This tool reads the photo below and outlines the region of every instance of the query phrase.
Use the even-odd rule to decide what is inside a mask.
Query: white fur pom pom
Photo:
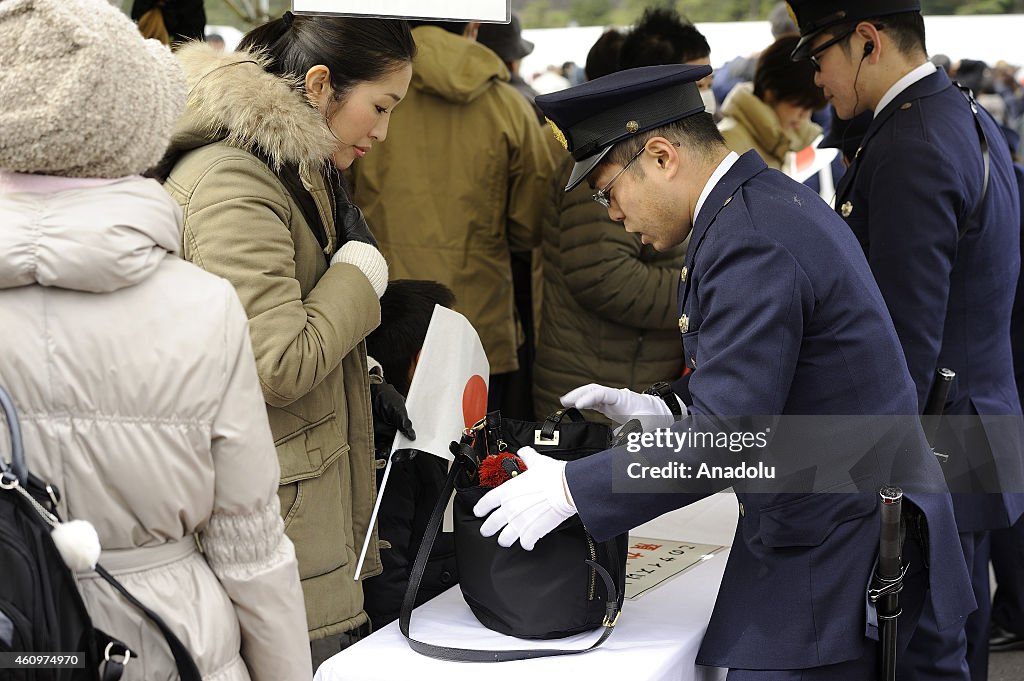
[[[94,569],[98,561],[101,551],[98,535],[93,525],[87,521],[81,520],[71,520],[57,525],[51,532],[51,536],[65,562],[72,571],[82,571]]]

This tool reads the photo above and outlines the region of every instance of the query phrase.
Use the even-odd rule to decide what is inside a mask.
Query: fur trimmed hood
[[[261,150],[276,169],[287,162],[312,167],[326,163],[335,149],[337,142],[318,111],[305,100],[299,83],[272,74],[264,70],[269,58],[259,53],[239,52],[219,53],[204,43],[192,43],[181,48],[176,54],[186,73],[189,88],[186,112],[176,126],[168,153],[161,166],[173,166],[173,159],[190,150],[220,141],[247,151]]]

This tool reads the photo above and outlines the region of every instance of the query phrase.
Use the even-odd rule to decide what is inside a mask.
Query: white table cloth
[[[696,666],[694,661],[717,595],[729,551],[723,551],[633,601],[626,601],[614,633],[600,648],[587,654],[498,663],[464,663],[439,661],[413,652],[394,622],[322,663],[313,681],[540,681],[570,679],[618,679],[633,681],[716,681],[725,678],[725,670]],[[555,641],[526,641],[498,634],[483,627],[470,611],[456,586],[416,609],[412,615],[411,636],[436,645],[486,649],[551,648],[585,648],[601,634],[594,632]],[[640,526],[630,533],[634,536],[673,539],[730,546],[736,525],[738,505],[733,493],[718,494]]]

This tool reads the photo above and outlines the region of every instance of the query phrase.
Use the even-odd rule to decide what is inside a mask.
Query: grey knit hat
[[[72,177],[113,178],[140,173],[158,162],[167,148],[174,125],[185,107],[186,83],[182,69],[168,49],[155,40],[144,40],[133,22],[106,0],[0,0],[0,170]]]

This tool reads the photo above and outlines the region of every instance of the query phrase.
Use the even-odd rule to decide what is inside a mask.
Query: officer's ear
[[[665,173],[664,178],[669,180],[673,179],[678,172],[681,165],[680,150],[680,143],[670,141],[664,137],[656,136],[647,141],[646,152],[654,156],[656,169]]]
[[[881,37],[881,33],[877,27],[870,22],[865,21],[859,23],[856,29],[856,34],[863,39],[864,45],[860,57],[862,61],[880,52],[879,48]],[[875,64],[879,57],[875,56],[870,62]]]

